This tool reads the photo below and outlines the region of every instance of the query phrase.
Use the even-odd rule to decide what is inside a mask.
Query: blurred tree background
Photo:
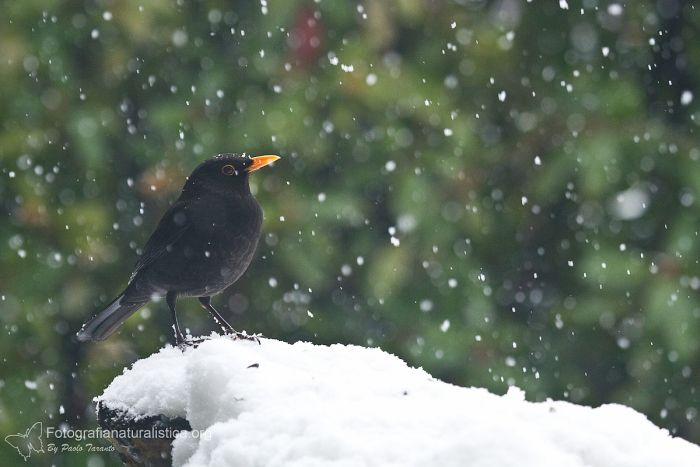
[[[692,2],[657,0],[643,2],[486,0],[384,2],[164,0],[142,2],[1,1],[0,52],[0,323],[0,432],[21,433],[34,422],[75,427],[95,427],[91,401],[121,369],[172,340],[165,302],[152,303],[105,343],[79,345],[73,337],[79,326],[121,291],[147,237],[189,173],[201,160],[221,152],[276,153],[284,159],[250,178],[267,217],[257,257],[245,277],[213,301],[236,327],[277,339],[379,346],[444,380],[504,393],[510,384],[526,389],[528,400],[562,399],[588,405],[616,402],[633,407],[676,435],[699,443],[697,375],[700,371],[700,275],[697,258],[700,167],[698,76],[700,71],[700,17]],[[85,453],[31,457],[39,465],[118,465],[117,457]],[[215,328],[195,300],[183,300],[180,320],[196,335]],[[17,464],[17,452],[1,442],[0,464]]]

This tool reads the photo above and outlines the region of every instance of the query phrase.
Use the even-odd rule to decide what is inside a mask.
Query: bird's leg
[[[176,293],[172,292],[168,292],[166,296],[166,301],[171,311],[176,346],[180,346],[185,343],[185,338],[181,331],[179,327],[176,311],[175,305],[177,297]]]
[[[199,297],[199,301],[202,306],[211,314],[213,319],[217,323],[224,333],[236,333],[235,329],[223,318],[211,304],[211,297]]]
[[[214,320],[220,327],[225,334],[233,335],[238,338],[257,341],[260,345],[260,341],[257,335],[250,335],[236,331],[219,313],[211,304],[211,297],[207,296],[203,297],[199,297],[199,302],[211,315]]]

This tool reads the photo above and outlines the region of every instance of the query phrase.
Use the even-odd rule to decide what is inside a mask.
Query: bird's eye
[[[221,170],[223,174],[229,176],[233,175],[236,171],[233,165],[227,164],[228,165],[224,165]]]

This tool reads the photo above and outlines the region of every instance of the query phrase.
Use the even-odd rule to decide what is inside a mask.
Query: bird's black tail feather
[[[121,324],[129,317],[149,301],[128,301],[123,294],[118,297],[105,309],[85,324],[77,334],[78,341],[103,340],[112,335]]]

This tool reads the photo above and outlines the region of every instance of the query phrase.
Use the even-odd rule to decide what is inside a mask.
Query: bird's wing
[[[159,257],[188,230],[191,228],[192,224],[185,207],[184,203],[176,202],[163,216],[155,230],[147,242],[131,276],[130,283],[138,273],[153,262]]]

